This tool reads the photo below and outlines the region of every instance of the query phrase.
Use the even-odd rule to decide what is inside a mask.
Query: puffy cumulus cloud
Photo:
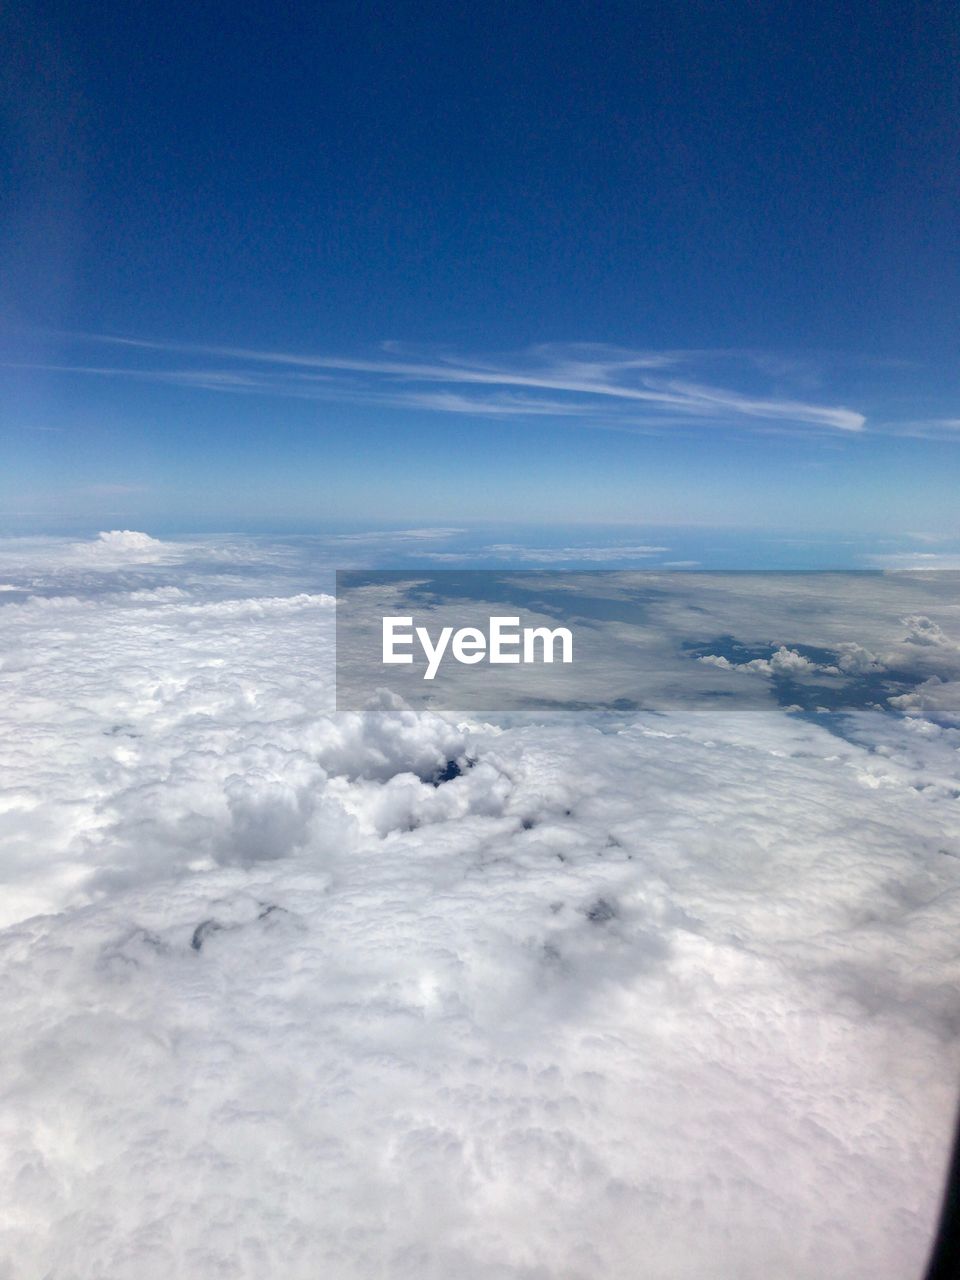
[[[100,531],[97,540],[90,549],[91,554],[109,554],[118,558],[155,559],[163,555],[166,549],[162,542],[143,532],[127,530]]]
[[[882,661],[868,649],[855,642],[841,642],[837,647],[837,667],[846,674],[861,675],[880,672],[885,669]]]
[[[849,690],[853,681],[875,678],[870,686],[876,697],[904,715],[924,718],[949,728],[960,724],[960,703],[956,689],[960,688],[960,641],[938,622],[923,614],[910,614],[899,619],[900,633],[869,648],[855,641],[834,642],[829,661],[816,660],[785,644],[768,645],[770,656],[737,661],[723,654],[709,653],[697,655],[697,663],[726,672],[748,673],[802,682],[805,677],[831,677],[831,683],[816,682],[824,689]],[[908,692],[891,694],[881,680],[885,676],[899,684],[910,684]],[[956,607],[951,602],[950,612],[955,615]]]
[[[834,675],[839,674],[839,667],[833,664],[824,664],[814,662],[795,650],[780,644],[769,658],[758,658],[736,664],[722,655],[702,655],[697,660],[702,663],[715,666],[721,669],[755,672],[766,676],[807,674],[817,672]]]
[[[940,625],[924,615],[913,615],[903,618],[903,624],[907,629],[907,634],[904,640],[906,644],[943,649],[956,653],[960,650],[960,644],[955,640],[947,636]]]
[[[318,758],[332,770],[351,779],[367,778],[387,782],[400,772],[413,774],[423,781],[434,781],[453,761],[459,765],[466,753],[466,738],[463,731],[432,712],[416,713],[398,697],[384,690],[359,713],[346,711],[336,721],[328,720],[317,726],[311,744]]]
[[[0,1189],[7,1211],[0,1270],[15,1279],[132,1280],[186,1276],[555,1280],[791,1277],[919,1277],[935,1217],[960,1067],[957,732],[922,718],[858,711],[845,738],[778,711],[460,724],[381,695],[360,712],[332,711],[333,602],[313,591],[211,598],[187,572],[182,582],[4,606],[4,727],[0,862],[7,925],[0,933],[3,1128]]]
[[[960,727],[960,681],[931,677],[906,694],[891,697],[889,701],[892,706],[908,716],[921,718],[938,724]]]
[[[222,820],[228,811],[227,781],[236,776],[261,789],[272,781],[309,791],[321,769],[289,749],[293,726],[312,724],[332,708],[333,597],[308,593],[265,599],[207,600],[194,591],[173,588],[82,597],[54,595],[5,606],[0,668],[3,676],[3,843],[0,861],[6,886],[0,916],[7,921],[32,912],[56,910],[76,898],[80,884],[166,875],[213,858],[223,844]],[[231,795],[236,813],[241,812],[235,784]]]
[[[155,564],[176,562],[184,557],[187,548],[177,543],[160,540],[144,532],[129,530],[100,531],[96,538],[79,541],[46,537],[5,539],[0,556],[5,564],[13,566],[28,564],[35,568],[51,566],[61,573],[71,567],[120,568],[127,564]]]
[[[61,537],[0,538],[0,591],[9,595],[4,604],[75,595],[86,599],[112,593],[201,589],[208,602],[215,598],[235,599],[244,595],[262,596],[269,591],[288,596],[303,586],[303,546],[294,541],[270,543],[239,535],[198,540],[160,539],[142,531],[113,530],[79,541]],[[331,539],[324,550],[304,540],[315,551],[313,568],[332,583],[330,568],[337,554]]]

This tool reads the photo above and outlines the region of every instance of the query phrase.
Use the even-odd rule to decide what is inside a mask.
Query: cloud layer
[[[6,1275],[150,1280],[178,1276],[507,1280],[649,1280],[920,1276],[937,1206],[960,1064],[956,731],[921,714],[856,713],[844,737],[780,711],[484,725],[415,712],[386,695],[356,714],[332,714],[333,606],[307,561],[291,567],[286,548],[195,543],[186,559],[140,562],[152,543],[129,535],[93,542],[138,563],[88,578],[80,551],[48,544],[4,561],[16,597],[2,606],[3,776],[0,859],[6,927],[0,934],[3,1128],[0,1193],[10,1210],[0,1253]],[[909,642],[941,661],[952,641],[919,617]]]

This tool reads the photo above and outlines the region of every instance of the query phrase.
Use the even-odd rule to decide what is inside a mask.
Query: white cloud
[[[915,614],[904,617],[902,621],[907,630],[904,642],[909,644],[948,650],[954,653],[960,652],[960,642],[948,637],[937,622],[924,615]]]
[[[397,543],[442,540],[469,532],[462,527],[425,527],[412,529],[394,530],[376,530],[336,534],[331,536],[334,542],[360,543],[366,542],[385,543],[392,546]]]
[[[960,554],[953,552],[901,552],[868,554],[863,557],[864,561],[876,568],[897,571],[954,571],[960,569]]]
[[[416,713],[388,695],[355,713],[332,713],[333,608],[330,597],[302,588],[280,550],[208,545],[204,565],[230,564],[235,582],[196,574],[197,549],[160,582],[118,566],[113,590],[3,605],[0,808],[2,1113],[0,1188],[7,1216],[0,1267],[15,1280],[41,1275],[148,1280],[191,1274],[350,1280],[382,1275],[471,1280],[619,1280],[685,1278],[842,1275],[848,1280],[919,1276],[934,1220],[960,1065],[957,934],[960,858],[956,832],[957,732],[922,718],[860,713],[848,741],[782,712],[652,715],[607,725],[572,716],[496,726]],[[75,582],[76,557],[67,544],[15,550],[25,572]],[[778,605],[814,631],[831,625],[825,603],[809,585],[789,582]],[[947,660],[928,612],[911,617],[892,643]],[[675,609],[717,608],[684,574]],[[865,622],[854,664],[888,653]],[[743,586],[742,611],[754,626],[763,604]],[[122,535],[112,552],[127,558],[150,546]],[[261,590],[281,565],[287,594]]]
[[[739,663],[733,663],[724,656],[704,655],[698,658],[699,662],[726,670],[753,672],[768,676],[784,675],[791,676],[804,674],[821,673],[833,675],[840,674],[837,665],[816,663],[803,656],[796,650],[781,644],[775,649],[770,658],[758,658]]]
[[[931,677],[907,694],[892,697],[888,700],[892,706],[906,715],[960,728],[960,681]]]
[[[867,421],[864,414],[845,408],[823,406],[789,400],[759,399],[733,393],[726,390],[683,382],[674,381],[667,384],[671,390],[687,397],[692,404],[700,403],[705,407],[726,409],[734,414],[771,420],[780,419],[821,426],[843,431],[856,432],[862,431]]]
[[[580,562],[604,562],[639,559],[643,560],[669,552],[669,547],[649,544],[589,546],[540,547],[511,543],[507,544],[492,544],[481,549],[478,555],[495,557],[514,562],[533,562],[541,564]]]
[[[547,344],[496,358],[406,354],[389,345],[372,359],[133,339],[104,335],[80,335],[84,341],[115,348],[141,359],[148,353],[161,361],[173,356],[229,362],[227,368],[84,364],[36,365],[29,367],[98,377],[148,379],[211,391],[329,400],[473,417],[552,416],[616,430],[687,425],[749,426],[753,423],[782,423],[833,432],[856,433],[864,429],[864,414],[846,406],[814,403],[776,394],[757,394],[703,384],[690,377],[662,376],[686,370],[695,373],[710,355],[713,364],[722,353],[633,351],[596,344]],[[755,380],[759,373],[773,388],[772,367],[783,377],[784,365],[769,366],[752,353],[725,353],[726,363]]]
[[[153,560],[161,558],[167,550],[163,542],[140,531],[122,530],[100,532],[97,540],[89,549],[91,555],[107,555],[112,558],[148,559]]]

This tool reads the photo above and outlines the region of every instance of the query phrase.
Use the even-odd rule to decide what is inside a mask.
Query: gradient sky
[[[177,528],[487,521],[714,525],[886,535],[956,535],[960,449],[960,240],[960,12],[954,4],[668,3],[326,3],[320,4],[22,4],[4,20],[0,342],[2,532],[93,524]]]

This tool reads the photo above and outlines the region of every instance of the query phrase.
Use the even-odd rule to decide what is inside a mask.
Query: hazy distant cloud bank
[[[0,932],[3,1127],[0,1194],[8,1210],[0,1267],[8,1275],[161,1280],[177,1275],[496,1280],[652,1280],[919,1276],[935,1213],[960,1064],[960,850],[956,822],[959,734],[944,704],[960,631],[915,615],[900,641],[932,663],[898,711],[851,713],[843,736],[776,708],[726,716],[554,717],[549,725],[456,723],[385,696],[356,714],[332,714],[334,607],[302,552],[249,542],[168,544],[128,530],[86,543],[0,544],[0,742],[0,864],[5,928]],[[869,671],[893,658],[867,633],[849,663]],[[756,634],[764,603],[744,600],[744,632]],[[763,660],[795,666],[789,644]]]

